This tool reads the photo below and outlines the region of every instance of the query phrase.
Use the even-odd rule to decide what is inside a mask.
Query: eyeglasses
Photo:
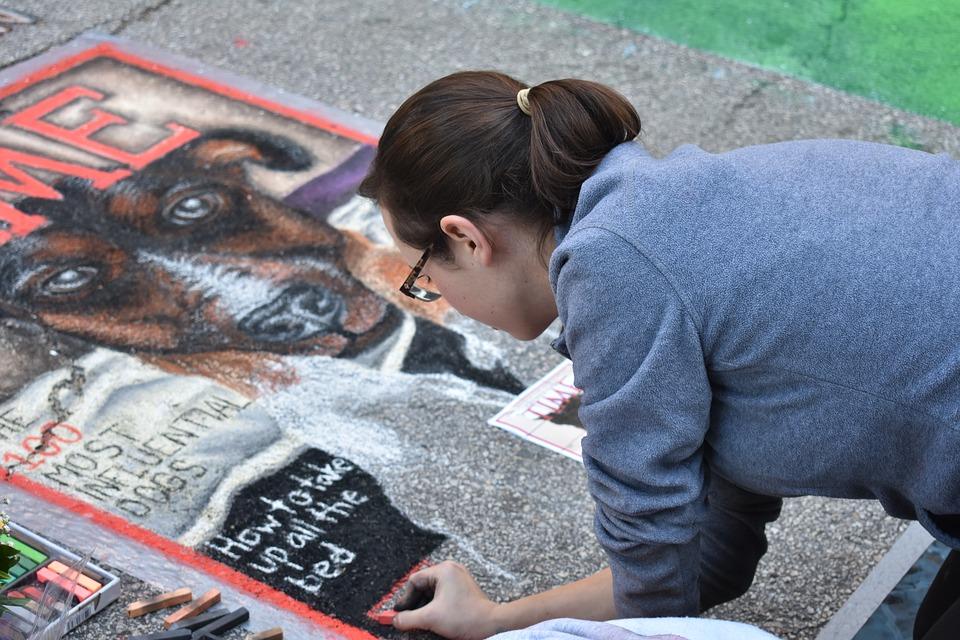
[[[441,294],[424,289],[416,284],[419,279],[426,276],[421,276],[421,271],[429,258],[432,250],[432,246],[426,249],[401,286],[399,290],[404,294],[415,299],[426,302],[431,302],[441,298]]]

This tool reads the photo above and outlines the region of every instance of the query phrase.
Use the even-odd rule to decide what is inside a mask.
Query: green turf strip
[[[921,114],[960,124],[960,0],[541,0],[546,4],[625,27],[839,88]]]

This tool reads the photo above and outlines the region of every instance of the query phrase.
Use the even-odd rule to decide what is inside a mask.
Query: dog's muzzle
[[[298,284],[287,288],[272,301],[250,312],[239,322],[239,329],[257,340],[265,342],[286,343],[298,342],[322,334],[337,332],[342,333],[342,323],[347,311],[346,303],[342,297],[321,286],[305,284]]]

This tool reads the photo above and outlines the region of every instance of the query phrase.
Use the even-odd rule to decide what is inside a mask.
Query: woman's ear
[[[492,265],[494,248],[491,238],[474,222],[464,216],[456,215],[446,215],[440,221],[440,227],[445,236],[456,263],[462,266],[472,263],[485,267]]]

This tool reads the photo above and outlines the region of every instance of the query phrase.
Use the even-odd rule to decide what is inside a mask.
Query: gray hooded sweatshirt
[[[579,415],[586,429],[582,455],[596,509],[596,533],[609,558],[620,616],[695,615],[698,610],[701,528],[709,508],[705,495],[712,476],[752,492],[774,496],[813,495],[877,499],[892,516],[919,520],[931,534],[954,548],[960,547],[956,515],[960,513],[960,162],[949,157],[880,144],[841,140],[812,140],[753,146],[715,155],[688,144],[657,160],[634,141],[614,148],[584,185],[570,225],[557,228],[558,245],[549,263],[563,329],[553,347],[572,359],[576,382],[584,391]]]

